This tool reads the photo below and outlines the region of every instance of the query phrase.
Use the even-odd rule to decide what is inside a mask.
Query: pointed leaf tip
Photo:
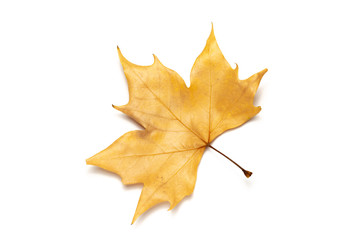
[[[126,59],[123,55],[119,47],[117,46],[118,55],[120,59],[120,61],[121,63],[124,59],[126,62]]]
[[[125,105],[117,106],[112,104],[112,107],[117,110],[123,112],[123,111],[125,107]]]
[[[156,63],[161,63],[157,56],[154,54],[152,54],[154,59],[153,65]]]
[[[93,157],[89,157],[91,158],[86,159],[86,164],[89,165],[93,165],[91,162],[91,161]]]
[[[132,220],[131,225],[133,225],[137,219],[138,217],[136,214],[136,212]]]
[[[236,74],[237,77],[238,75],[238,70],[239,68],[237,63],[235,63],[236,66],[234,70]]]
[[[212,22],[211,32],[210,35],[211,36],[215,37],[214,31],[214,27]]]

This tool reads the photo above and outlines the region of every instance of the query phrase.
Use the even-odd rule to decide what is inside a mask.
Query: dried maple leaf
[[[123,184],[144,183],[143,189],[133,219],[132,223],[143,213],[158,203],[168,201],[172,210],[184,197],[192,193],[195,185],[198,165],[206,147],[210,147],[218,151],[209,144],[224,131],[241,125],[256,115],[262,108],[253,106],[253,100],[260,81],[267,68],[245,80],[238,80],[238,66],[233,70],[221,52],[216,41],[213,28],[204,49],[195,62],[191,71],[191,85],[188,89],[181,77],[174,71],[165,67],[154,54],[154,63],[149,66],[142,66],[136,65],[126,60],[118,48],[119,57],[128,82],[130,99],[127,105],[113,107],[129,116],[142,125],[146,130],[131,131],[125,134],[104,150],[87,160],[87,164],[94,165],[115,173],[121,176]],[[243,169],[238,165],[248,178],[252,173]]]

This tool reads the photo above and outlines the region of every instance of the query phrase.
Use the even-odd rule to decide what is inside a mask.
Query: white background
[[[98,1],[1,1],[0,6],[0,123],[1,156],[0,161],[0,239],[184,239],[360,239],[360,209],[359,100],[360,17],[358,1],[194,1]],[[143,65],[152,64],[154,52],[166,66],[177,71],[188,84],[192,64],[204,47],[211,28],[212,21],[220,48],[231,65],[239,64],[239,77],[243,79],[265,68],[270,69],[262,80],[255,103],[264,109],[254,119],[237,129],[225,133],[211,144],[254,173],[250,179],[246,179],[236,167],[216,152],[207,149],[199,166],[197,183],[193,195],[184,199],[174,210],[167,212],[168,203],[161,204],[140,217],[134,225],[130,225],[142,186],[123,186],[118,176],[85,164],[85,159],[102,150],[123,134],[140,127],[121,113],[112,108],[110,104],[125,105],[128,100],[127,84],[119,62],[116,49],[117,44],[129,60]]]

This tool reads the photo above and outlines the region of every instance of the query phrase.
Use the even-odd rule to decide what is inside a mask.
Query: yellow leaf
[[[128,81],[130,99],[127,105],[113,107],[129,116],[143,126],[145,130],[127,132],[106,149],[87,160],[87,164],[97,166],[120,175],[123,183],[127,184],[144,183],[143,189],[133,219],[132,223],[143,213],[160,202],[169,202],[171,210],[186,196],[192,193],[196,182],[197,168],[204,151],[215,138],[228,129],[238,127],[256,115],[262,108],[253,106],[253,100],[262,76],[266,73],[267,68],[245,80],[238,80],[238,66],[233,70],[221,52],[216,41],[213,28],[204,49],[195,62],[191,71],[191,84],[188,89],[182,78],[174,71],[165,67],[154,54],[154,63],[149,66],[138,66],[125,59],[118,47],[119,57],[126,77]]]

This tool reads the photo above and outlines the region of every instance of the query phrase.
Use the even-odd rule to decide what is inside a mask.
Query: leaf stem
[[[238,164],[227,156],[212,146],[211,145],[207,145],[214,150],[219,153],[230,161],[242,170],[245,176],[248,178],[252,175],[252,172],[248,171],[243,168]]]

